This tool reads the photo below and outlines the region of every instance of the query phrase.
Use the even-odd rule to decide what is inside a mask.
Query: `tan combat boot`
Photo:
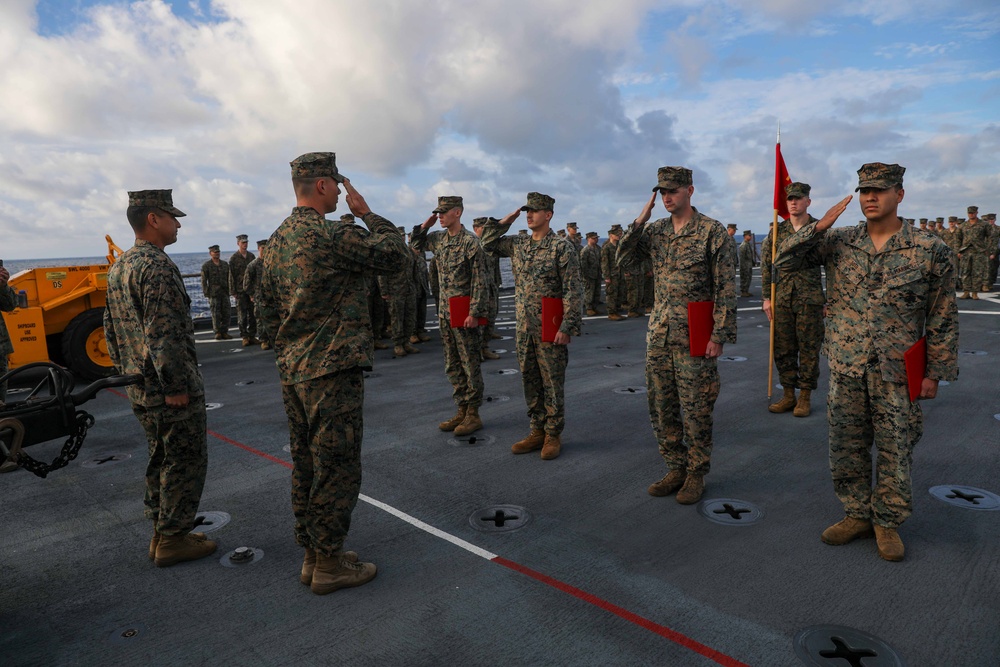
[[[821,538],[823,542],[832,545],[843,545],[851,542],[856,539],[872,537],[874,533],[871,522],[866,519],[860,519],[848,516],[839,522],[829,527],[822,533]]]
[[[686,470],[682,469],[673,469],[659,481],[655,482],[648,487],[647,491],[650,496],[661,497],[670,495],[676,492],[683,485],[686,478]]]
[[[902,561],[904,558],[905,549],[896,529],[882,526],[875,524],[874,529],[877,545],[878,555],[885,560],[895,562]]]
[[[620,314],[616,313],[612,313],[608,315],[608,319],[614,321],[620,321],[624,319]]]
[[[469,435],[483,428],[483,424],[478,412],[478,406],[473,406],[469,405],[466,409],[465,415],[463,421],[453,429],[456,436],[462,436]]]
[[[977,300],[979,299],[978,294],[977,292],[971,292],[971,299],[973,300]]]
[[[374,340],[374,349],[382,350],[390,348],[389,344],[383,341],[379,340]]]
[[[443,431],[454,431],[456,427],[464,421],[467,409],[465,405],[458,406],[457,414],[450,419],[439,424],[439,429]]]
[[[705,490],[704,475],[690,474],[686,478],[681,489],[677,492],[676,499],[678,503],[686,505],[694,504],[700,500]]]
[[[488,360],[497,360],[501,358],[498,354],[487,347],[483,347],[481,351],[481,358],[483,361]]]
[[[159,543],[161,537],[158,531],[154,527],[154,534],[150,541],[148,555],[149,560],[155,560],[156,549]],[[206,539],[206,534],[202,532],[193,532],[188,534],[195,539],[203,540]]]
[[[310,585],[312,592],[318,595],[325,595],[343,588],[360,586],[372,580],[377,575],[377,567],[372,563],[352,562],[342,552],[331,556],[315,553],[316,561],[313,571]]]
[[[260,348],[263,350],[267,350],[271,349],[271,344],[267,341],[265,340],[260,343]]]
[[[959,299],[971,299],[970,294],[967,290],[966,292],[964,292],[962,296],[959,297]]]
[[[542,450],[540,455],[543,460],[551,460],[557,458],[561,452],[561,439],[560,435],[545,434]]]
[[[783,387],[784,394],[782,399],[768,406],[768,410],[773,413],[783,413],[792,410],[796,405],[795,387]]]
[[[987,285],[984,285],[980,291],[986,293],[990,292],[991,290],[991,286]]]
[[[418,332],[417,336],[421,342],[427,342],[431,340],[430,336],[424,332]]]
[[[413,345],[409,342],[405,342],[403,346],[404,351],[408,354],[415,354],[420,353],[420,350]]]
[[[393,352],[394,356],[399,357],[405,357],[407,353],[403,346],[399,345],[393,346]]]
[[[243,337],[242,338],[242,345],[243,347],[247,347],[251,345],[250,338],[245,336]]]
[[[305,585],[311,585],[316,563],[316,552],[312,549],[306,548],[300,576],[301,583]],[[351,562],[358,562],[358,556],[356,552],[352,551],[340,552],[343,558]]]
[[[410,337],[409,342],[412,344],[417,344],[423,341],[415,334]]]
[[[593,308],[588,308],[586,311],[586,315],[589,316],[596,316],[597,314],[596,310],[592,309]]]
[[[533,430],[525,438],[517,442],[512,446],[511,450],[513,454],[523,454],[537,450],[543,447],[547,435],[541,430]]]
[[[203,537],[199,538],[192,534],[184,534],[182,535],[161,535],[155,551],[154,562],[157,567],[167,567],[181,562],[195,560],[208,556],[215,552],[217,547],[216,543]]]
[[[805,417],[809,416],[811,412],[810,401],[811,389],[801,389],[800,391],[798,400],[794,408],[793,413],[794,417]]]

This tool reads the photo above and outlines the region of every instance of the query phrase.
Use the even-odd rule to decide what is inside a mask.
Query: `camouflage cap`
[[[746,230],[742,232],[744,236],[752,236],[753,232],[750,230]]]
[[[949,222],[957,222],[958,220],[957,216],[949,216],[948,219]]]
[[[256,242],[256,244],[258,248],[266,246],[268,242],[268,239],[261,239]]]
[[[945,217],[937,217],[936,220],[937,223],[943,223],[945,219],[943,218]]]
[[[158,208],[176,217],[183,217],[187,215],[172,205],[172,189],[167,189],[163,190],[154,190],[132,191],[128,191],[129,201],[129,206]]]
[[[921,224],[925,224],[928,222],[928,218],[920,218],[919,221]]]
[[[221,247],[217,244],[208,247],[209,252],[210,251],[219,251]]]
[[[248,241],[248,235],[246,234],[241,234],[236,236],[236,240],[239,241]]]
[[[983,219],[989,221],[996,220],[996,214],[994,213],[987,213],[989,214],[984,214]]]
[[[897,185],[902,186],[905,168],[897,164],[867,163],[858,170],[859,184],[855,191],[858,191],[863,188],[868,188],[884,190]]]
[[[406,232],[405,228],[402,226],[397,226],[397,232],[398,230],[401,234],[405,234]]]
[[[485,226],[485,225],[489,219],[488,217],[478,217],[473,219],[473,227],[476,228]]]
[[[355,219],[354,215],[350,213],[346,213],[340,217],[340,221],[347,223],[354,223]]]
[[[678,166],[665,166],[659,168],[657,174],[658,184],[651,190],[655,192],[663,189],[670,190],[675,190],[681,187],[693,185],[692,170]]]
[[[737,228],[737,224],[733,223],[726,224],[728,229],[736,230]]]
[[[572,229],[577,230],[578,228],[578,223],[576,222],[570,222],[566,224],[566,228],[568,229]]]
[[[623,231],[620,227],[616,226],[613,226],[608,232],[608,236],[615,235],[619,236],[623,235]]]
[[[568,235],[567,234],[566,230],[563,229],[557,230],[557,235],[563,238],[564,238]]]
[[[785,187],[786,199],[801,198],[809,198],[811,190],[811,186],[808,184],[800,182],[793,182]]]
[[[526,205],[522,206],[520,210],[524,211],[531,210],[544,210],[553,211],[554,204],[555,200],[548,195],[536,192],[529,192],[527,195],[527,201]]]
[[[461,196],[438,196],[438,206],[431,212],[436,213],[444,213],[454,208],[464,208],[463,199]]]
[[[336,164],[336,155],[332,152],[312,152],[301,155],[290,162],[292,178],[314,178],[329,177],[341,184],[344,180],[344,176],[339,173]]]
[[[590,231],[585,234],[586,238],[599,238],[599,236],[597,232]]]
[[[523,229],[522,230],[518,230],[518,235],[523,236],[527,236],[527,230]]]
[[[971,214],[972,213],[978,213],[978,206],[977,206],[972,205],[967,207],[967,213]]]

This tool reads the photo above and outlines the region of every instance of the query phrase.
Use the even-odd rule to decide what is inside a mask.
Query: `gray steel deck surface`
[[[615,388],[644,386],[645,318],[616,323],[592,317],[570,347],[563,454],[555,461],[509,454],[510,444],[528,432],[519,374],[501,375],[499,369],[517,369],[512,339],[492,344],[508,352],[483,365],[487,394],[480,443],[456,446],[435,425],[454,412],[437,337],[403,360],[379,350],[374,375],[366,382],[363,494],[482,549],[593,596],[589,601],[460,548],[364,501],[359,502],[347,546],[379,566],[378,578],[363,587],[317,597],[297,581],[302,554],[292,538],[289,469],[236,443],[288,463],[287,430],[272,353],[197,336],[208,401],[224,404],[209,413],[209,472],[200,510],[229,513],[232,522],[210,535],[221,543],[217,556],[158,570],[145,556],[152,527],[141,515],[146,442],[125,398],[107,391],[84,407],[97,417],[78,460],[43,481],[23,471],[0,476],[0,664],[11,665],[718,665],[684,642],[687,637],[739,665],[798,665],[792,642],[801,629],[820,624],[851,626],[889,642],[909,665],[1000,665],[1000,513],[949,506],[927,493],[932,486],[954,484],[1000,491],[999,420],[1000,300],[961,301],[961,349],[987,351],[986,355],[961,354],[961,377],[924,405],[926,431],[913,456],[914,515],[900,530],[908,551],[904,563],[879,560],[873,539],[835,548],[821,543],[819,533],[842,516],[826,464],[825,369],[808,419],[766,412],[767,326],[757,300],[739,299],[739,342],[724,351],[747,361],[721,361],[722,391],[715,412],[715,449],[705,497],[752,502],[765,516],[753,525],[729,527],[708,521],[697,508],[646,495],[646,486],[666,472],[650,430],[645,393],[615,393]],[[472,512],[500,503],[525,507],[533,517],[522,529],[493,535],[470,527]],[[220,557],[240,545],[264,549],[264,559],[242,568],[221,567]],[[608,604],[680,634],[671,639],[607,610]],[[118,453],[132,454],[127,461],[85,468],[82,463]],[[37,458],[54,456],[58,442],[28,449]],[[500,320],[513,320],[511,298],[504,298]],[[848,665],[838,657],[821,664]]]

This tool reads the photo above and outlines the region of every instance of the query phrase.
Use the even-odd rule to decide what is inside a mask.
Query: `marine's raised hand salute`
[[[424,221],[421,226],[422,229],[428,229],[434,225],[438,219],[438,213],[432,213],[428,218],[428,219]]]
[[[816,232],[822,232],[830,228],[845,210],[847,206],[853,198],[853,195],[849,195],[840,201],[828,210],[826,214],[819,221],[816,226]]]
[[[659,191],[654,191],[649,200],[644,206],[642,211],[638,217],[635,220],[633,224],[636,226],[640,226],[648,222],[651,217],[653,208],[655,207],[656,201],[659,194]]]
[[[503,226],[511,224],[519,217],[521,213],[521,209],[517,207],[513,212],[509,214],[499,221],[499,225]]]
[[[372,211],[361,194],[354,188],[349,179],[344,178],[343,183],[347,191],[346,201],[351,211],[357,218],[361,218]]]

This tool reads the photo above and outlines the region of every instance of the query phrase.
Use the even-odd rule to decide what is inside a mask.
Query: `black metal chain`
[[[94,417],[85,411],[79,409],[75,414],[75,430],[69,437],[63,446],[59,455],[49,464],[38,461],[25,453],[23,449],[17,453],[17,463],[26,470],[41,478],[45,478],[50,472],[64,467],[77,457],[87,434],[88,429],[94,425],[95,421]]]

